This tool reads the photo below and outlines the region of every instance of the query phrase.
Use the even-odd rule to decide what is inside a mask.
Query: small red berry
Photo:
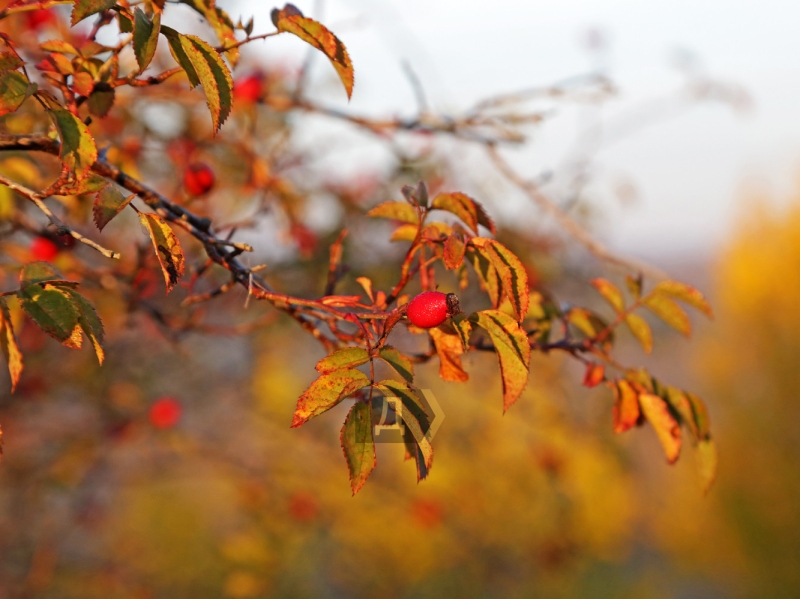
[[[408,304],[406,315],[413,325],[422,328],[432,328],[441,324],[448,318],[460,312],[458,297],[454,294],[446,294],[435,291],[428,291],[418,295]]]
[[[59,247],[51,240],[46,237],[37,236],[31,243],[30,250],[32,255],[36,260],[43,261],[51,261],[59,254]]]
[[[237,100],[249,103],[253,103],[259,100],[263,93],[264,76],[260,73],[256,73],[245,77],[235,82],[233,90],[233,96]]]
[[[151,425],[156,428],[165,429],[172,428],[179,422],[182,412],[182,405],[178,400],[172,397],[162,397],[154,402],[150,408],[148,416]]]
[[[200,162],[189,164],[184,172],[183,181],[186,191],[192,196],[200,196],[205,194],[211,190],[215,183],[215,176],[213,171],[207,164]]]

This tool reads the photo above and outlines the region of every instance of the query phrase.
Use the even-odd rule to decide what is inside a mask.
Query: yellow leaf
[[[179,241],[167,223],[158,215],[150,213],[139,213],[140,221],[147,229],[152,241],[165,278],[167,294],[173,289],[184,272],[184,256]]]
[[[689,304],[704,313],[710,318],[713,318],[713,312],[711,306],[700,291],[686,284],[675,281],[662,281],[655,286],[651,293],[666,295]]]
[[[653,339],[650,327],[644,318],[636,314],[629,314],[625,319],[626,324],[641,344],[646,354],[651,353],[653,345]]]
[[[279,31],[289,32],[299,37],[325,54],[334,66],[346,90],[348,99],[351,97],[354,83],[354,73],[352,63],[344,44],[331,32],[323,25],[302,15],[301,11],[291,4],[286,4],[282,10],[274,9],[271,14],[272,20]]]
[[[625,308],[623,296],[620,290],[611,282],[603,278],[596,278],[591,281],[591,283],[608,303],[612,306],[617,313],[623,312]]]
[[[684,310],[678,304],[668,297],[664,295],[652,292],[643,298],[642,303],[664,322],[684,335],[688,337],[691,335],[691,324],[688,316]]]
[[[18,346],[14,332],[9,311],[6,302],[0,299],[0,347],[8,363],[8,367],[11,381],[11,391],[13,392],[20,378],[23,367],[23,358]]]
[[[371,407],[369,403],[357,401],[348,413],[340,434],[340,441],[347,463],[349,471],[352,491],[354,495],[361,489],[376,465],[376,456],[371,418]]]
[[[614,387],[615,401],[612,412],[613,416],[613,431],[616,433],[622,433],[628,430],[637,424],[640,416],[640,410],[637,392],[628,380],[618,380]]]
[[[642,412],[655,431],[665,453],[668,463],[672,464],[678,459],[682,443],[682,439],[680,426],[670,412],[667,403],[659,396],[648,393],[639,394],[639,401]]]
[[[698,473],[700,477],[701,486],[704,492],[707,493],[715,480],[717,475],[718,459],[717,447],[712,438],[698,442],[696,449],[696,458]]]
[[[485,255],[495,269],[502,283],[502,293],[508,298],[518,322],[522,321],[527,313],[530,295],[529,293],[527,272],[518,257],[502,244],[492,239],[476,237],[469,242]]]
[[[293,417],[291,427],[295,428],[300,426],[310,419],[324,412],[338,404],[343,398],[370,384],[369,380],[360,370],[346,369],[333,372],[319,377],[312,384],[299,398]]]

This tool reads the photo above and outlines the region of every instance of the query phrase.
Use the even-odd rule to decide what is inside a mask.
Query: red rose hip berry
[[[408,304],[406,315],[412,324],[421,328],[432,328],[441,324],[448,318],[460,312],[459,300],[454,293],[446,294],[435,291],[428,291],[418,295]]]
[[[189,164],[184,173],[183,181],[186,191],[192,196],[200,196],[205,194],[211,190],[215,183],[215,176],[213,171],[207,164],[200,162]]]

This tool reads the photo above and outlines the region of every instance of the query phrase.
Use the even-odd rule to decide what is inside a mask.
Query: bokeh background
[[[800,415],[795,392],[800,382],[800,196],[795,189],[800,148],[800,40],[793,32],[799,9],[789,2],[520,2],[324,1],[296,3],[343,39],[356,67],[356,93],[348,106],[326,60],[312,58],[307,93],[334,108],[372,116],[413,114],[422,99],[431,110],[457,115],[482,98],[600,72],[615,81],[616,95],[603,103],[544,104],[558,115],[532,131],[528,145],[507,154],[529,177],[549,172],[548,191],[612,247],[649,260],[704,292],[715,306],[714,322],[696,320],[692,341],[658,328],[654,354],[645,360],[631,339],[622,339],[621,354],[676,385],[695,390],[707,401],[721,458],[718,480],[706,497],[700,489],[689,446],[676,466],[667,466],[651,429],[612,435],[609,390],[580,386],[581,372],[559,356],[535,356],[530,382],[521,400],[503,417],[497,366],[492,356],[467,356],[468,383],[442,383],[433,364],[418,369],[418,381],[432,390],[447,416],[435,439],[436,460],[429,479],[419,484],[401,446],[378,445],[378,467],[361,493],[352,498],[338,439],[345,405],[297,430],[288,429],[296,398],[314,378],[313,365],[324,353],[292,325],[257,305],[241,311],[246,298],[238,290],[218,300],[219,329],[170,335],[155,321],[118,315],[102,369],[88,351],[67,351],[28,326],[20,333],[27,369],[17,393],[0,396],[5,452],[0,472],[0,597],[150,598],[253,597],[538,597],[659,598],[800,597]],[[595,302],[586,275],[614,273],[555,237],[557,229],[503,184],[474,147],[434,139],[421,162],[396,167],[386,146],[344,124],[309,116],[293,121],[297,148],[326,148],[309,166],[315,174],[359,182],[360,194],[398,185],[400,180],[433,177],[484,202],[506,231],[535,230],[526,255],[545,284],[576,305]],[[305,215],[319,246],[304,247],[289,237],[261,256],[295,292],[318,293],[327,260],[325,248],[341,227],[365,227],[363,217],[313,202]],[[266,70],[279,80],[310,59],[303,45],[278,37],[247,53],[243,71]],[[392,280],[384,266],[396,253],[353,251],[345,259],[379,283]],[[256,13],[256,31],[269,30],[268,5],[226,4],[233,16]],[[71,255],[62,253],[56,264],[69,271]],[[263,319],[270,326],[237,335]],[[254,246],[266,237],[262,229],[251,233]],[[101,315],[119,309],[99,301]]]

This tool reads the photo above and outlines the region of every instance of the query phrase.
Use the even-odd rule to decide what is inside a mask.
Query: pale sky
[[[610,41],[605,62],[621,93],[604,114],[612,116],[637,103],[677,88],[682,79],[674,64],[677,50],[690,51],[713,77],[742,85],[754,99],[754,110],[743,117],[718,104],[709,104],[650,127],[598,154],[598,163],[607,177],[629,177],[638,191],[638,201],[626,207],[609,198],[601,205],[605,236],[615,247],[647,257],[667,252],[689,253],[713,249],[729,232],[744,185],[766,185],[782,199],[794,191],[800,163],[800,36],[800,3],[778,0],[755,2],[711,0],[560,0],[556,2],[497,0],[489,3],[455,0],[295,0],[301,10],[329,26],[346,44],[356,69],[356,88],[350,105],[334,90],[325,93],[325,102],[363,114],[412,114],[415,100],[400,64],[406,59],[415,70],[434,109],[455,112],[488,95],[551,83],[587,71],[593,63],[582,42],[588,29],[600,29]],[[514,158],[529,176],[558,163],[565,146],[561,134],[575,123],[542,129],[531,152]],[[273,29],[268,14],[273,5],[242,2],[229,6],[234,17],[256,11],[256,33]],[[269,56],[303,55],[302,42],[283,35],[262,45]],[[331,79],[333,70],[324,58],[314,62],[313,77]]]

